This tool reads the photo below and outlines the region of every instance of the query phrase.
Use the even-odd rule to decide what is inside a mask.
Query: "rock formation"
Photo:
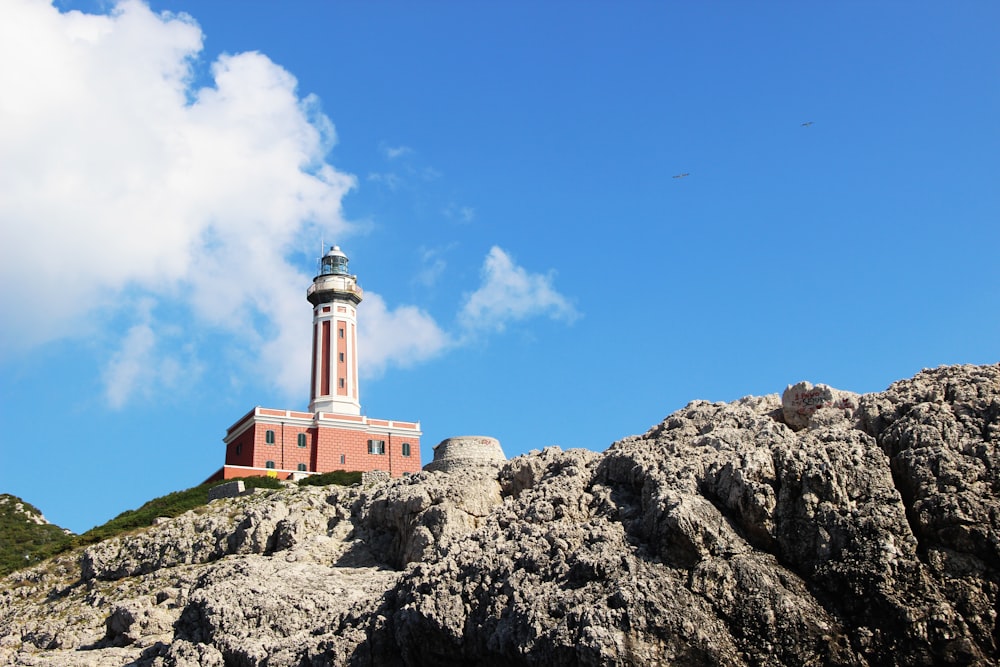
[[[695,401],[643,434],[615,442],[605,453],[549,448],[501,463],[427,472],[369,487],[297,487],[220,500],[139,533],[122,536],[10,575],[0,583],[0,663],[47,665],[736,665],[947,665],[999,663],[998,592],[1000,588],[1000,365],[930,369],[872,395],[854,396],[850,405],[821,401],[800,425],[788,426],[780,396],[747,397],[729,404]]]
[[[824,384],[814,385],[808,382],[804,381],[793,385],[788,385],[782,395],[782,415],[784,419],[784,423],[794,430],[800,430],[808,426],[811,417],[818,410],[824,408],[834,408],[843,410],[849,418],[858,407],[859,395],[852,392],[841,391]]]

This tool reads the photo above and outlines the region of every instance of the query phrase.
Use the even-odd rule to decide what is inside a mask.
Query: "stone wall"
[[[228,482],[213,487],[208,490],[208,501],[224,498],[230,498],[254,493],[255,489],[246,490],[244,481],[240,480]]]

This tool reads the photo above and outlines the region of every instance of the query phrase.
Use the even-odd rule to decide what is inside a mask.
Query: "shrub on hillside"
[[[63,548],[72,538],[61,527],[47,523],[38,523],[28,518],[31,514],[41,516],[40,512],[30,504],[10,494],[0,494],[0,538],[0,576],[21,568],[37,563]],[[22,505],[20,510],[14,509],[17,504]]]
[[[90,545],[129,531],[150,526],[157,517],[174,517],[208,503],[208,490],[217,485],[238,480],[231,479],[212,482],[169,494],[150,500],[137,509],[123,512],[114,518],[79,535],[66,535],[58,526],[27,524],[21,517],[16,521],[7,521],[6,512],[0,513],[0,576],[7,573],[35,563],[75,547]],[[239,479],[243,481],[246,488],[276,489],[283,487],[283,482],[273,477],[244,477]],[[341,475],[349,475],[350,481],[338,481],[339,477],[320,483],[325,484],[335,483],[348,484],[360,481],[360,473],[344,473],[340,471]],[[38,511],[25,503],[32,511]]]
[[[342,470],[328,472],[309,476],[297,482],[301,486],[311,486],[309,485],[321,486],[335,484],[335,485],[348,486],[361,482],[362,476],[362,472],[349,472]]]
[[[213,482],[168,494],[149,501],[136,510],[127,510],[106,523],[81,534],[74,542],[74,546],[90,544],[102,541],[123,532],[150,526],[157,517],[175,517],[190,510],[208,503],[208,490],[220,484],[237,480],[232,479]],[[247,488],[281,488],[283,482],[271,477],[246,477],[241,479]]]

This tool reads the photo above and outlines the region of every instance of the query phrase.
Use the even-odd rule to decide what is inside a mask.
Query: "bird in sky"
[[[689,176],[690,174],[686,172],[682,173],[672,176],[672,178],[677,179],[683,178]]]
[[[813,123],[813,121],[802,122],[801,125],[803,127],[807,127],[812,125]]]

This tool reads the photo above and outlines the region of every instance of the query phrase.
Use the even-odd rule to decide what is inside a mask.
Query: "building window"
[[[305,463],[299,463],[297,467],[297,470],[301,472],[307,471],[307,467]]]
[[[343,454],[341,454],[340,457],[340,463],[341,465],[345,464],[346,460],[346,456]]]
[[[307,446],[306,433],[299,433],[297,436],[297,443],[298,447],[303,448]]]
[[[345,386],[345,378],[339,378],[339,386],[340,388],[344,388]]]
[[[384,454],[385,450],[385,442],[382,440],[368,440],[368,453],[380,455]]]
[[[343,352],[339,352],[341,353],[338,353],[339,360],[340,362],[344,362],[345,358],[345,356]]]
[[[265,434],[265,440],[266,444],[275,444],[275,434],[273,430],[267,430]]]
[[[242,448],[242,443],[236,445],[235,450],[235,455],[239,456],[241,454]]]
[[[401,445],[401,450],[402,456],[407,457],[411,456],[411,448],[410,443],[404,441]]]
[[[339,338],[344,338],[345,336],[345,331],[343,327],[340,327],[338,330]]]
[[[269,469],[274,469],[275,467],[275,463],[273,460],[269,460],[265,462],[265,467]]]

